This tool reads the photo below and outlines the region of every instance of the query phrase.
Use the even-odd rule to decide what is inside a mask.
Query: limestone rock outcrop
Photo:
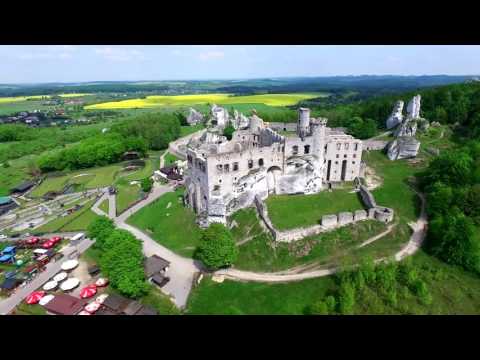
[[[199,112],[192,108],[190,108],[189,113],[186,120],[189,125],[193,126],[203,122],[204,116]]]
[[[402,113],[404,105],[404,102],[400,100],[396,102],[392,112],[390,116],[388,118],[386,122],[386,127],[387,129],[391,129],[395,127],[403,121],[403,115]]]
[[[241,129],[245,129],[249,127],[250,120],[249,119],[249,118],[242,113],[239,113],[235,108],[234,113],[234,117],[231,121],[232,125],[235,129],[236,130]]]
[[[228,124],[229,119],[229,115],[227,109],[218,106],[214,104],[211,109],[211,117],[210,122],[212,126],[222,129]]]
[[[388,144],[387,149],[387,155],[390,160],[394,160],[410,158],[416,157],[418,153],[420,146],[420,142],[411,136],[400,136],[395,139]]]
[[[421,95],[415,95],[410,101],[407,106],[407,117],[413,119],[417,119],[421,116],[420,115]]]
[[[412,137],[415,136],[417,129],[417,122],[416,120],[407,118],[401,123],[395,131],[394,134],[395,137],[410,136]]]

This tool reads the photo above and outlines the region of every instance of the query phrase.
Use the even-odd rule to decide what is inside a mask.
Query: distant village
[[[35,109],[31,111],[23,111],[4,116],[0,116],[0,124],[16,124],[21,123],[32,127],[45,126],[50,126],[67,125],[76,122],[89,122],[88,118],[82,118],[75,120],[67,115],[68,112],[75,109],[74,106],[81,106],[85,103],[80,99],[71,99],[65,100],[59,97],[51,97],[41,103],[42,106],[51,106],[51,109]]]

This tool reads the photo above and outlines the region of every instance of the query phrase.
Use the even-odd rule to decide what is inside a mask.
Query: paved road
[[[337,272],[341,268],[337,267],[332,268],[316,270],[295,274],[285,274],[285,272],[267,273],[258,273],[240,270],[232,268],[216,271],[213,275],[222,276],[231,280],[242,281],[249,281],[273,283],[280,282],[284,282],[299,281],[307,279],[316,278],[331,275]],[[394,258],[397,262],[408,256],[412,255],[419,250],[425,238],[428,221],[425,209],[425,198],[423,194],[416,192],[421,200],[421,213],[416,222],[409,224],[413,231],[408,243],[399,251],[395,254]],[[383,258],[375,260],[376,263],[387,261],[389,259]]]
[[[35,277],[33,281],[29,283],[23,288],[18,288],[15,293],[6,299],[0,301],[0,314],[4,315],[9,313],[31,293],[42,286],[61,270],[61,264],[71,255],[76,252],[80,254],[87,250],[93,243],[90,239],[85,239],[76,245],[71,245],[65,248],[61,251],[64,255],[64,258],[56,262],[51,262],[46,266],[46,270]]]
[[[172,299],[177,306],[182,309],[186,306],[188,297],[194,278],[195,273],[200,271],[200,264],[189,258],[185,258],[178,255],[167,248],[159,244],[148,235],[140,230],[126,223],[126,219],[144,207],[153,202],[166,193],[174,190],[172,185],[161,185],[155,184],[153,189],[147,198],[141,201],[117,217],[113,217],[116,227],[130,231],[136,237],[143,242],[143,253],[148,257],[155,254],[169,261],[170,265],[167,274],[171,279],[162,289],[163,292],[172,297]],[[97,207],[92,207],[92,210],[99,214],[104,213]]]

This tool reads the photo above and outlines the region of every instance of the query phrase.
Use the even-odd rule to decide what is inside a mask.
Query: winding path
[[[276,283],[298,281],[332,275],[341,269],[338,267],[321,269],[294,274],[286,274],[285,271],[269,273],[259,273],[240,270],[232,268],[216,271],[215,275],[224,277],[231,280],[242,281],[252,281],[259,282]],[[414,190],[421,199],[421,213],[416,222],[409,224],[413,231],[408,243],[399,251],[394,256],[395,261],[399,261],[408,256],[412,255],[419,250],[425,238],[426,231],[426,227],[428,223],[425,208],[425,199],[424,195]],[[386,235],[385,232],[366,241],[372,242],[382,236]],[[387,261],[386,257],[374,261],[377,263]],[[388,233],[392,229],[387,229]]]

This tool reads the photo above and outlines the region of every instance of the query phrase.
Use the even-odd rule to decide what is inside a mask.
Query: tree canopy
[[[231,233],[223,224],[214,223],[202,232],[200,244],[196,252],[195,257],[202,261],[207,268],[212,269],[217,269],[230,266],[234,263],[238,255],[238,250],[235,244],[235,242]]]

